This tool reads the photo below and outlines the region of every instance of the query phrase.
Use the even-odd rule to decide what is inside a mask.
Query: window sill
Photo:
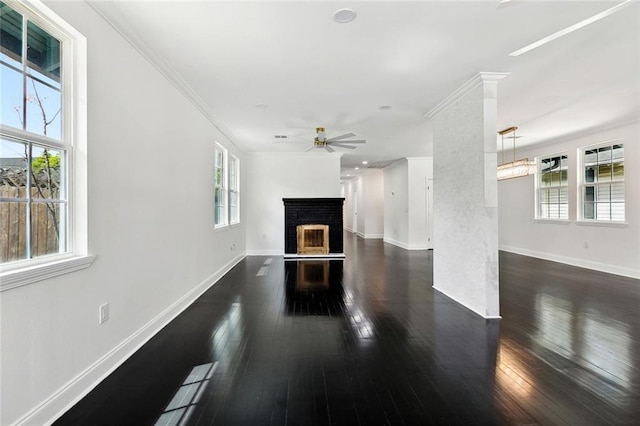
[[[571,223],[570,220],[566,219],[543,219],[538,218],[534,219],[535,224],[536,223],[553,224],[567,225]]]
[[[95,259],[95,255],[84,255],[82,256],[74,256],[67,258],[50,262],[27,266],[22,268],[5,271],[0,272],[0,292],[2,292],[22,286],[80,270],[90,267]]]
[[[576,222],[577,225],[584,226],[593,226],[606,227],[619,228],[623,228],[628,226],[628,222],[623,222],[601,221],[597,221],[581,220]]]
[[[214,228],[214,232],[217,232],[225,230],[229,228],[229,225],[227,224],[223,225],[215,225]]]

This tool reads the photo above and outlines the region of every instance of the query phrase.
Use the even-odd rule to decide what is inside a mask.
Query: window
[[[18,2],[0,3],[0,267],[1,280],[0,291],[88,266],[94,257],[86,254],[86,162],[75,158],[74,151],[78,149],[86,155],[86,120],[78,118],[86,116],[86,39],[58,17],[38,3],[30,4],[29,8]]]
[[[624,150],[622,142],[618,141],[595,147],[591,147],[581,150],[582,166],[581,191],[582,219],[598,221],[625,221],[624,159]]]
[[[239,214],[239,193],[240,189],[239,178],[239,161],[236,156],[230,155],[229,158],[229,220],[232,225],[240,222]]]
[[[226,208],[227,202],[227,179],[226,172],[227,150],[220,145],[216,144],[215,152],[214,177],[215,186],[214,203],[214,221],[215,227],[219,227],[227,225],[227,212]]]
[[[568,169],[567,160],[567,155],[556,155],[558,156],[545,157],[538,159],[539,169],[537,184],[538,185],[537,198],[537,213],[536,217],[539,219],[551,219],[568,220],[568,180],[567,173]]]

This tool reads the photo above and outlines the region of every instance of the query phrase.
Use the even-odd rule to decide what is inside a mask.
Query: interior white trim
[[[357,235],[365,239],[382,239],[384,238],[384,234],[370,234],[358,233]]]
[[[247,252],[247,256],[283,256],[284,254],[284,250],[282,249],[248,249]]]
[[[127,338],[121,342],[91,365],[17,420],[13,425],[30,424],[51,424],[86,395],[164,327],[182,312],[237,264],[246,257],[241,254],[230,261],[176,301]]]
[[[383,242],[388,243],[393,245],[404,249],[409,250],[409,245],[405,243],[386,237],[384,237],[383,240]]]
[[[42,264],[31,265],[24,268],[2,272],[0,275],[1,280],[0,285],[0,292],[2,292],[33,283],[69,273],[90,267],[94,261],[96,257],[95,255],[85,255],[83,256],[76,256]]]
[[[109,2],[93,0],[87,0],[88,4],[117,32],[151,64],[162,76],[179,90],[227,139],[230,144],[237,148],[233,142],[234,136],[227,127],[217,122],[209,106],[187,82],[159,55],[147,44],[134,28],[125,26],[126,19],[121,18],[122,15],[114,2]]]
[[[426,250],[430,249],[430,247],[426,245],[412,245],[402,242],[387,237],[383,237],[383,242],[391,244],[404,249],[407,250]]]
[[[434,290],[438,291],[440,293],[458,304],[464,307],[470,311],[486,319],[500,319],[503,317],[499,316],[489,316],[483,315],[476,311],[463,304],[442,290],[434,286],[433,285]]]
[[[606,227],[619,228],[623,228],[628,226],[628,222],[624,221],[625,222],[619,221],[607,221],[601,220],[603,221],[593,220],[578,220],[574,223],[579,226],[591,226]]]
[[[640,279],[640,269],[627,268],[593,261],[564,256],[509,246],[500,246],[499,250],[546,260],[603,272],[633,278]]]
[[[423,115],[428,118],[434,118],[440,114],[440,113],[458,100],[464,97],[473,90],[479,87],[486,82],[497,82],[510,75],[510,73],[502,72],[480,72],[468,81],[437,105]]]

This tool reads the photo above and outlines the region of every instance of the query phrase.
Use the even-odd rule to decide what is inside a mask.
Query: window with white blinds
[[[582,164],[581,183],[581,196],[582,212],[581,219],[588,221],[600,221],[621,222],[625,220],[625,195],[624,172],[624,148],[621,141],[581,149]]]

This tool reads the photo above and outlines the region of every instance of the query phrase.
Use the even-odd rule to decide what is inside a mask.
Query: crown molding
[[[135,49],[169,82],[188,100],[200,111],[205,118],[213,124],[236,149],[240,149],[234,142],[234,135],[227,127],[216,121],[212,112],[209,106],[185,80],[181,77],[179,73],[148,45],[135,29],[126,24],[127,20],[125,15],[118,9],[117,2],[97,0],[86,0],[87,4],[92,8],[118,33]]]
[[[468,81],[446,98],[430,110],[424,114],[424,117],[429,118],[434,118],[458,100],[466,96],[470,92],[483,85],[486,83],[496,83],[509,75],[511,73],[501,72],[480,72]]]

